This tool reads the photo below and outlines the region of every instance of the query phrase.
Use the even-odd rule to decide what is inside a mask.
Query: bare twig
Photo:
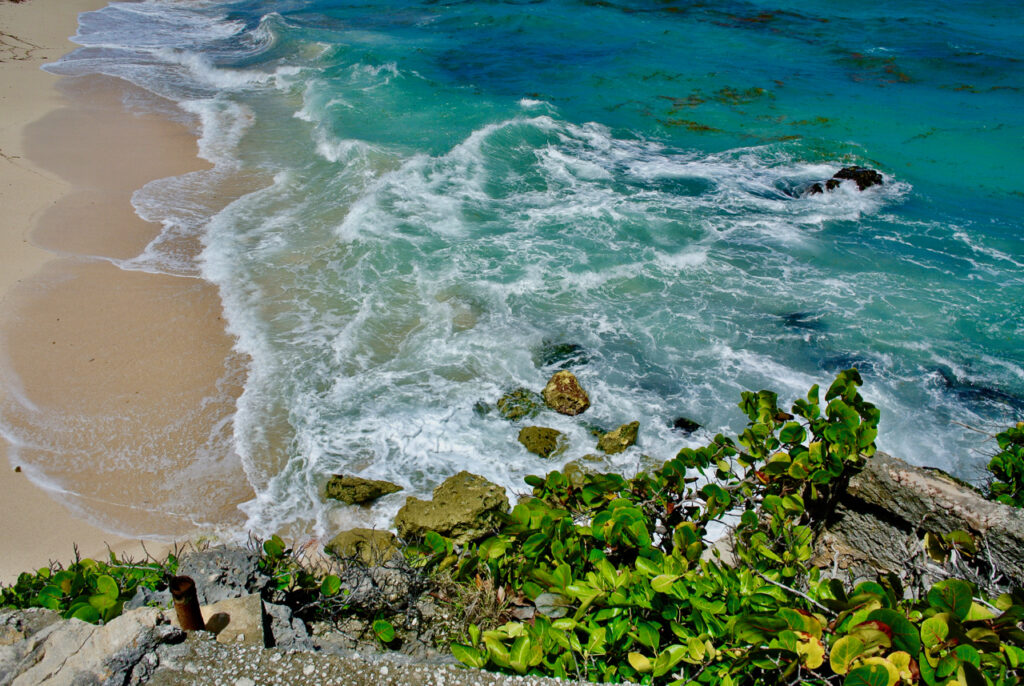
[[[755,574],[764,580],[784,590],[801,597],[823,612],[832,617],[837,617],[836,613],[820,603],[816,601],[806,594],[782,583],[774,580],[768,577],[759,571],[754,571]]]

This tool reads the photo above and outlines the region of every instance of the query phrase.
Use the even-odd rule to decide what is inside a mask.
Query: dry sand
[[[154,115],[129,114],[121,104],[128,85],[103,76],[59,80],[39,68],[70,50],[78,13],[106,5],[102,0],[32,0],[18,4],[0,1],[0,152],[0,416],[8,440],[0,444],[11,466],[0,465],[0,581],[10,582],[18,572],[70,557],[75,542],[85,556],[103,555],[106,547],[138,555],[140,537],[164,541],[194,535],[197,529],[241,523],[236,504],[253,496],[238,459],[229,449],[232,411],[244,377],[245,361],[231,351],[232,340],[224,331],[216,289],[199,279],[121,270],[106,258],[129,258],[139,253],[160,228],[137,218],[129,203],[132,192],[150,180],[201,168],[194,137],[184,126]]]

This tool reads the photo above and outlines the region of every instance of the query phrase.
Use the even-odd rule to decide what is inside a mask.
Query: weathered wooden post
[[[201,613],[194,580],[187,576],[176,576],[171,579],[169,586],[180,627],[184,631],[205,630],[205,624]]]

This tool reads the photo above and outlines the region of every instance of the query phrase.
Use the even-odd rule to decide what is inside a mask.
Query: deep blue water
[[[539,390],[553,370],[539,359],[547,342],[579,344],[588,362],[574,369],[594,401],[584,420],[609,428],[635,419],[642,422],[640,444],[603,465],[628,472],[742,424],[736,404],[743,389],[776,389],[786,402],[852,364],[865,376],[864,394],[883,409],[879,446],[918,464],[940,466],[973,479],[992,444],[960,423],[993,432],[1024,414],[1024,240],[1022,236],[1024,157],[1024,4],[1007,2],[637,2],[560,0],[521,2],[341,2],[313,1],[159,2],[118,3],[82,16],[78,50],[50,69],[63,74],[103,73],[121,76],[174,104],[139,97],[129,107],[161,109],[194,125],[214,170],[151,183],[134,197],[140,215],[165,222],[165,234],[126,267],[201,274],[220,288],[231,332],[253,361],[235,421],[235,442],[258,496],[243,506],[251,527],[264,534],[294,522],[324,532],[343,522],[386,523],[408,492],[424,494],[453,472],[466,468],[523,491],[521,478],[595,451],[585,423],[550,413],[536,421],[569,433],[573,447],[554,463],[529,455],[516,442],[517,427],[472,408],[518,385]],[[326,476],[338,470],[397,481],[408,489],[366,510],[319,505],[316,493]],[[883,186],[802,197],[801,190],[852,163],[882,171]],[[240,177],[262,179],[258,189],[214,213],[211,197]],[[680,414],[708,428],[687,439],[669,428]],[[181,247],[197,235],[205,248],[199,257]]]

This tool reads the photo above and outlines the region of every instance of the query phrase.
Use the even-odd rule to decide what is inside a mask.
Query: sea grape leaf
[[[946,579],[935,584],[928,592],[927,599],[930,605],[941,612],[949,612],[959,619],[964,620],[970,611],[973,601],[973,597],[971,585],[964,581],[957,579]]]

